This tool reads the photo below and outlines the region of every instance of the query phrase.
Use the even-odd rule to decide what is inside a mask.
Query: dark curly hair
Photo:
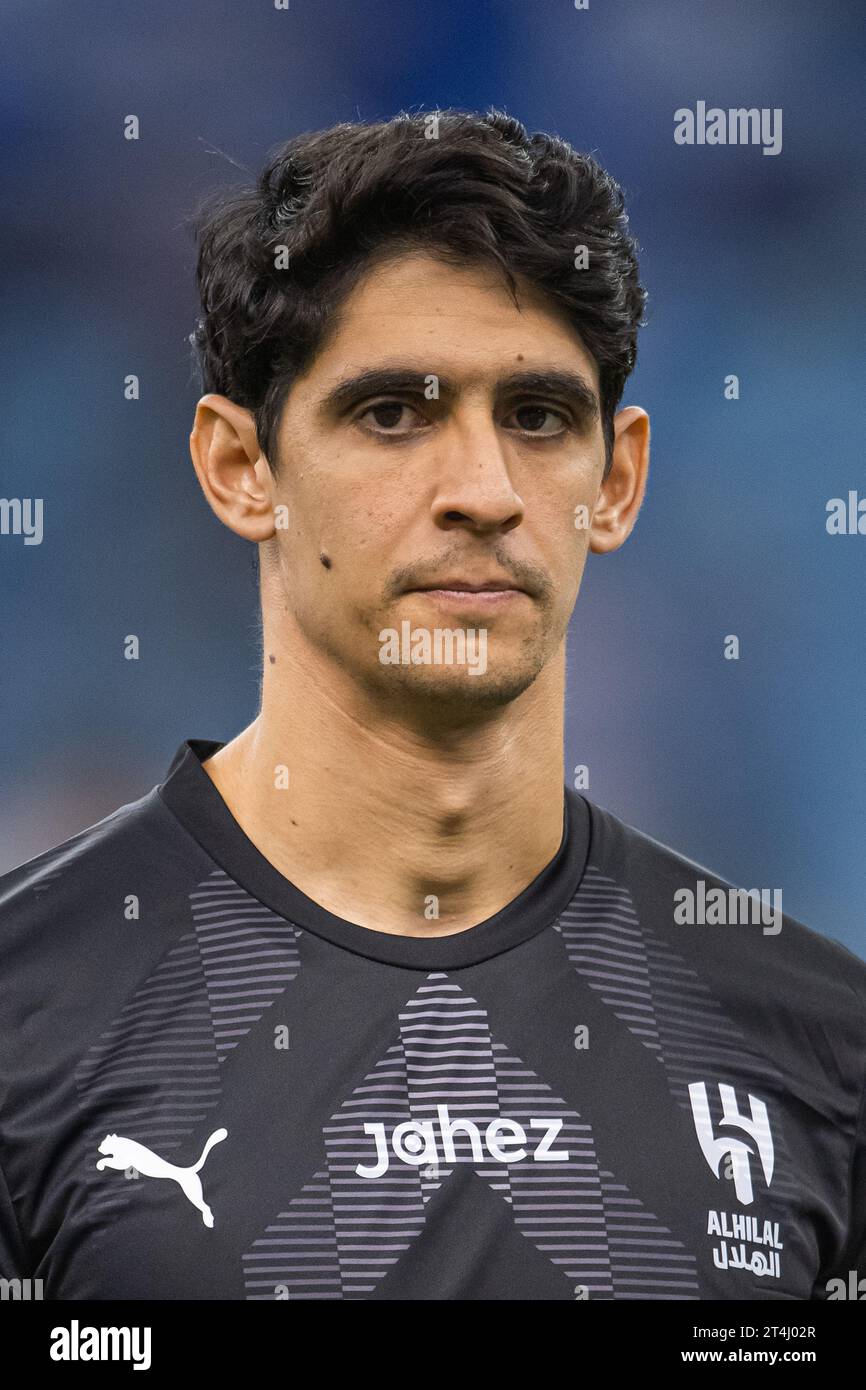
[[[191,339],[197,355],[203,392],[216,392],[253,411],[260,447],[273,468],[277,468],[276,437],[281,410],[294,379],[304,371],[335,327],[339,309],[376,255],[425,249],[456,265],[485,260],[499,267],[516,302],[516,274],[526,277],[561,306],[598,366],[607,473],[612,457],[613,417],[634,364],[646,292],[640,284],[636,242],[629,233],[621,187],[590,155],[576,152],[566,141],[543,133],[529,135],[522,123],[494,109],[482,114],[448,111],[398,115],[387,122],[349,124],[299,136],[273,150],[256,186],[213,195],[191,216],[198,249],[197,278],[202,313]],[[575,249],[588,248],[588,267],[575,269]]]

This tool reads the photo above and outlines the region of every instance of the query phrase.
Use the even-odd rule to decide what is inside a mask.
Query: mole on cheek
[[[330,558],[325,552],[321,552],[319,557],[320,561],[324,568],[330,569],[332,563]]]

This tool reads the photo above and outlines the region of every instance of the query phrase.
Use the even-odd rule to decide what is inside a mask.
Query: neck
[[[459,728],[435,729],[378,705],[374,696],[302,639],[280,644],[267,641],[260,715],[243,732],[204,765],[237,822],[262,854],[304,893],[332,913],[363,926],[404,935],[439,936],[463,930],[494,915],[522,892],[558,852],[563,830],[563,764],[564,647],[526,691],[508,705]]]

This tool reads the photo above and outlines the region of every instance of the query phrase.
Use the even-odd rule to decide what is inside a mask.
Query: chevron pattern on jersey
[[[554,1265],[573,1289],[582,1285],[591,1299],[697,1299],[696,1260],[665,1226],[599,1164],[591,1127],[501,1043],[492,1039],[486,1010],[441,971],[429,974],[398,1016],[399,1037],[339,1108],[323,1131],[325,1163],[243,1255],[247,1299],[361,1299],[370,1296],[412,1243],[422,1238],[430,1200],[443,1185],[479,1175],[509,1205],[515,1225]],[[519,1123],[528,1138],[522,1157],[498,1162],[484,1145],[488,1126],[501,1118]],[[364,1124],[382,1125],[388,1140],[389,1165],[380,1176],[362,1176],[357,1167],[376,1167],[378,1145]],[[414,1149],[407,1162],[394,1152],[394,1128],[412,1121],[415,1125],[404,1141],[404,1153]],[[554,1161],[538,1160],[538,1145],[556,1129],[550,1151],[567,1155]],[[436,1152],[433,1160],[417,1130],[425,1121]],[[447,1150],[441,1107],[452,1138]]]
[[[678,1105],[692,1114],[687,1087],[692,1081],[727,1082],[733,1073],[761,1094],[769,1085],[773,1091],[789,1089],[775,1065],[749,1047],[744,1036],[690,966],[667,943],[641,924],[629,891],[589,864],[580,888],[556,924],[571,965],[664,1068],[671,1093]],[[790,1198],[798,1191],[780,1121],[776,1116],[772,1127],[776,1149],[776,1171],[772,1182],[775,1195]],[[721,1120],[721,1110],[716,1096],[714,1120]]]
[[[257,1022],[273,1001],[296,976],[300,967],[297,944],[300,932],[237,885],[221,870],[217,870],[189,896],[204,975],[216,1047],[220,1063]]]
[[[167,1159],[188,1146],[185,1142],[221,1099],[220,1065],[299,972],[298,929],[262,905],[217,869],[189,895],[194,929],[180,937],[81,1061],[75,1074],[78,1090],[92,1120],[85,1135],[85,1166],[92,1209],[103,1216],[127,1203],[134,1180],[96,1172],[97,1147],[109,1131],[137,1140]]]

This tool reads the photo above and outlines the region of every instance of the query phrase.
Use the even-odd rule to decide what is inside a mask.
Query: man
[[[207,208],[199,227],[201,397],[190,442],[198,479],[217,517],[260,549],[263,671],[260,715],[233,741],[184,743],[160,788],[5,878],[2,894],[4,968],[2,1274],[41,1279],[57,1299],[825,1299],[866,1265],[866,1138],[863,1115],[866,967],[846,951],[628,826],[563,784],[565,638],[587,555],[618,549],[636,523],[649,465],[648,415],[620,404],[645,300],[619,186],[591,159],[502,115],[449,113],[331,129],[278,149],[257,184]]]

